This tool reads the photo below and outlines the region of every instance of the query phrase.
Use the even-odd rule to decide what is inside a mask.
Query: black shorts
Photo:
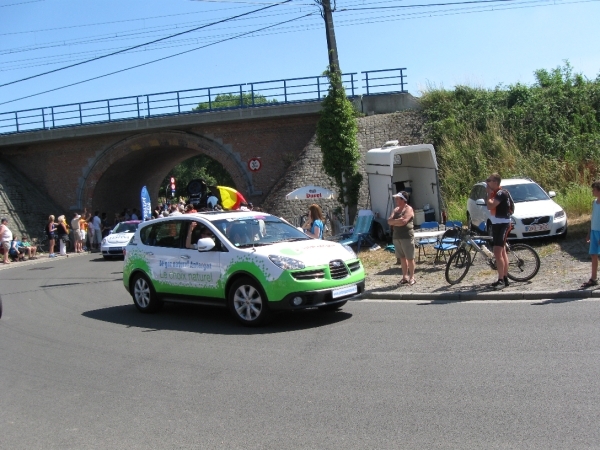
[[[492,240],[493,246],[497,246],[504,247],[507,238],[511,228],[511,223],[500,223],[498,224],[492,224]]]

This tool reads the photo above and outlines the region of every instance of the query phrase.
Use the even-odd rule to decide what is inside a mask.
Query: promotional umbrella
[[[308,200],[331,199],[335,199],[335,192],[332,191],[323,187],[310,185],[299,188],[293,191],[286,195],[286,200]]]

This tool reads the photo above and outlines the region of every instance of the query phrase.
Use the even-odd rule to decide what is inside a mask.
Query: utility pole
[[[330,0],[314,0],[321,8],[321,14],[325,22],[325,26],[327,45],[330,71],[341,73],[338,57],[337,47],[334,28],[332,12],[335,10],[335,2],[333,10],[332,9]]]

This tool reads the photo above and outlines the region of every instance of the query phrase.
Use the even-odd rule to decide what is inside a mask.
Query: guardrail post
[[[150,110],[149,95],[146,95],[147,111],[147,117],[150,117]]]
[[[242,86],[240,83],[239,87],[240,93],[240,107],[242,108],[244,107],[243,100],[243,93]]]
[[[401,88],[401,92],[404,92],[404,78],[403,69],[400,69]]]
[[[137,110],[138,116],[138,120],[140,117],[140,109],[139,100],[139,96],[136,96]]]
[[[78,104],[79,108],[80,124],[82,124],[82,115],[81,104]]]
[[[213,110],[212,109],[211,92],[209,87],[208,90],[208,95],[209,111]]]
[[[177,99],[178,113],[181,113],[180,102],[180,98],[179,91],[177,91]]]
[[[251,94],[252,106],[256,105],[255,104],[254,96],[253,83],[250,83],[251,89]]]
[[[368,76],[368,72],[362,72],[365,74],[365,78],[366,86],[367,95],[369,95],[369,87]]]
[[[45,129],[46,128],[45,123],[45,108],[42,108],[42,113],[43,129]]]
[[[352,96],[353,98],[355,94],[354,85],[353,73],[350,74],[351,78],[351,86]]]
[[[286,80],[284,80],[284,100],[286,104],[287,102],[287,87]]]
[[[51,107],[51,111],[52,123],[52,128],[56,127],[55,126],[55,122],[54,113],[53,107]]]
[[[16,127],[17,132],[19,132],[18,115],[18,113],[16,112],[14,113],[15,117],[15,121]]]
[[[321,98],[320,89],[320,78],[321,77],[317,76],[317,84],[318,100],[322,99]]]
[[[111,121],[111,117],[110,104],[110,100],[107,100],[108,119],[109,123]]]

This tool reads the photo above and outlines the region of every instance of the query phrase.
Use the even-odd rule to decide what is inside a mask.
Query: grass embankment
[[[452,90],[430,89],[422,95],[421,101],[427,121],[428,133],[436,148],[440,170],[440,180],[449,219],[466,221],[466,200],[473,184],[484,179],[492,172],[498,172],[505,178],[522,176],[532,178],[548,191],[553,190],[557,192],[556,200],[566,211],[570,221],[589,212],[592,199],[590,183],[600,175],[600,76],[593,80],[585,79],[582,75],[574,74],[567,62],[564,66],[551,71],[539,70],[535,73],[536,81],[532,86],[517,84],[506,87],[500,86],[492,90],[460,86]]]

